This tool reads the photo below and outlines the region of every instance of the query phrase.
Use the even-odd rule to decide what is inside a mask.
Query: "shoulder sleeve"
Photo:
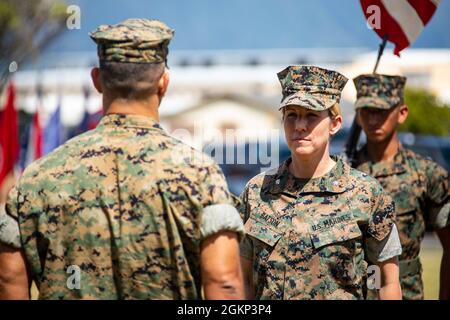
[[[450,225],[450,193],[449,182],[450,178],[448,172],[443,168],[437,164],[431,161],[426,161],[427,190],[426,197],[425,219],[428,226],[432,229],[440,229]]]
[[[244,232],[243,223],[236,208],[239,204],[239,200],[229,192],[226,181],[220,168],[215,164],[213,164],[204,168],[205,174],[200,186],[201,197],[202,201],[201,230],[201,235],[202,239],[206,238],[221,231],[233,231],[239,234],[240,239],[242,239]]]
[[[250,214],[249,210],[248,197],[248,187],[246,187],[244,191],[241,193],[240,197],[240,201],[239,212],[244,223],[249,219]],[[253,259],[253,243],[251,239],[247,236],[246,235],[242,241],[241,240],[240,247],[240,253],[241,257],[251,260]]]
[[[371,214],[369,218],[368,227],[368,231],[369,235],[379,241],[383,240],[391,231],[392,227],[395,222],[395,205],[393,199],[388,195],[387,195],[379,184],[375,189],[373,193],[373,200],[374,206]]]
[[[0,242],[6,244],[15,248],[20,249],[21,247],[20,235],[20,231],[18,221],[17,203],[18,195],[18,191],[16,187],[13,187],[8,196],[7,202],[4,210],[0,210]]]
[[[248,185],[247,185],[244,190],[241,194],[239,198],[239,203],[238,210],[243,221],[245,223],[248,219],[250,215],[249,205],[248,200],[248,194],[249,190],[248,189]]]
[[[374,209],[369,219],[368,228],[368,234],[365,240],[366,255],[371,263],[381,262],[393,257],[401,254],[402,249],[397,229],[395,223],[395,206],[394,202],[390,196],[386,194],[379,184],[375,189],[373,194],[374,200]]]
[[[251,238],[247,237],[244,237],[240,244],[240,256],[249,260],[253,260],[253,243],[251,239]]]
[[[402,253],[402,247],[400,241],[399,235],[395,224],[393,224],[392,229],[387,237],[380,241],[372,237],[368,237],[366,240],[366,254],[369,261],[373,263],[382,262],[387,260],[393,257],[398,256]]]

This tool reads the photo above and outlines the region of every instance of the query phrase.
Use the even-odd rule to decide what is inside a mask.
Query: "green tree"
[[[435,95],[430,92],[423,89],[409,88],[405,92],[405,102],[409,108],[409,113],[407,121],[399,128],[400,131],[404,131],[421,134],[426,134],[440,136],[450,136],[450,106],[439,101]]]
[[[64,30],[67,5],[61,0],[0,0],[0,89],[6,82],[9,76],[9,66],[11,62],[15,61],[19,66],[26,61],[35,57]]]

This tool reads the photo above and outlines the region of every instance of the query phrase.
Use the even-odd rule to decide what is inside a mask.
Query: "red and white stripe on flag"
[[[387,34],[389,41],[395,44],[394,54],[399,55],[400,51],[410,46],[416,40],[423,29],[431,19],[441,0],[360,0],[364,14],[367,20],[372,22],[379,18],[379,25],[371,23],[371,26],[378,35],[382,38]],[[373,14],[379,14],[381,17],[374,17]]]

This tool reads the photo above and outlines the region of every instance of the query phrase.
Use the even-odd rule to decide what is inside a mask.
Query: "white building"
[[[352,106],[356,93],[351,79],[362,73],[371,73],[375,63],[376,53],[361,49],[305,49],[303,50],[261,50],[237,51],[173,52],[169,62],[171,81],[169,90],[160,108],[162,123],[171,131],[182,128],[190,130],[194,127],[196,122],[203,122],[207,128],[221,130],[225,128],[238,130],[252,128],[254,132],[262,128],[266,129],[281,126],[277,105],[281,98],[281,89],[276,74],[287,66],[295,64],[313,64],[339,71],[348,77],[349,81],[344,90],[341,104],[344,115],[344,126],[350,126],[354,113]],[[67,57],[63,59],[53,59],[54,63],[48,62],[46,69],[19,71],[13,77],[18,93],[17,105],[21,109],[31,113],[36,111],[38,104],[36,93],[38,84],[42,86],[44,96],[42,103],[42,120],[44,124],[57,105],[61,105],[62,122],[67,126],[73,126],[80,122],[85,108],[92,113],[101,109],[101,97],[91,85],[89,64],[95,61],[95,53],[89,53],[84,57],[77,54],[78,60]],[[450,103],[450,49],[408,49],[403,52],[401,58],[396,57],[389,50],[385,51],[378,69],[378,73],[400,74],[408,77],[407,85],[425,88],[436,94],[442,101]],[[84,91],[89,88],[89,99],[85,102]]]

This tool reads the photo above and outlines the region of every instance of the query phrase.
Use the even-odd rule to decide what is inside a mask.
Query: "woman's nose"
[[[307,122],[304,117],[300,117],[296,119],[295,124],[295,130],[300,131],[306,131],[307,127]]]

